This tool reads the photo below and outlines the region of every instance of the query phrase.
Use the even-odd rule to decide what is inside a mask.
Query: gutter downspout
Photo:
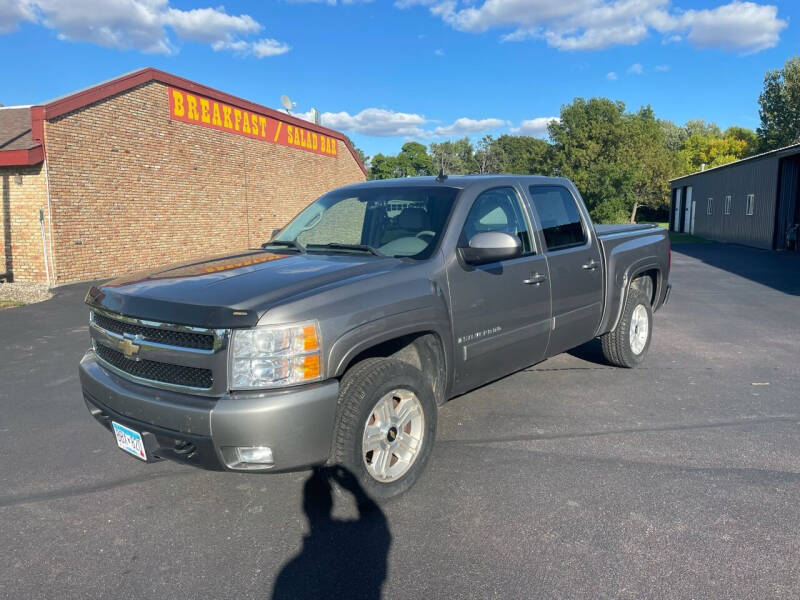
[[[48,282],[48,287],[50,287],[50,272],[48,264],[47,247],[45,235],[44,216],[44,210],[40,208],[39,211],[39,217],[41,234],[43,251],[43,256],[47,282]]]
[[[53,226],[50,191],[49,178],[49,164],[45,156],[44,165],[47,202],[47,211],[49,231],[49,248],[50,262],[52,266],[52,284],[53,288],[57,282],[57,277],[55,271],[55,260],[53,250]],[[51,283],[50,280],[48,280],[48,287]]]
[[[48,248],[45,242],[44,227],[43,219],[41,222],[44,257],[48,281],[48,287],[55,285],[57,280],[54,254],[53,247],[53,227],[51,201],[49,179],[49,168],[46,151],[44,126],[45,116],[45,106],[32,106],[30,109],[32,137],[41,144],[43,156],[43,167],[45,172],[45,176],[47,203],[47,213],[49,233],[49,263],[52,268],[52,280],[51,282],[50,271],[47,267],[48,263]],[[40,221],[43,215],[40,211]]]

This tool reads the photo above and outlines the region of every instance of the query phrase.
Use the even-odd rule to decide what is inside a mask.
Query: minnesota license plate
[[[112,426],[119,448],[138,458],[146,461],[147,459],[143,441],[141,434],[119,423],[112,421]]]

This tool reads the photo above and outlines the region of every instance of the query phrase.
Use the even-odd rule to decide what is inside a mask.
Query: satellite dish
[[[286,111],[287,111],[287,113],[291,110],[296,106],[296,103],[293,103],[291,99],[286,95],[285,94],[281,96],[281,103]]]

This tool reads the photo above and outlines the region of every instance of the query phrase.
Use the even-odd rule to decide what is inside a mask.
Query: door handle
[[[586,270],[596,270],[599,266],[599,262],[592,259],[587,263],[582,265],[582,268]]]
[[[547,276],[537,272],[532,274],[528,279],[523,279],[523,283],[527,285],[539,285],[547,279]]]

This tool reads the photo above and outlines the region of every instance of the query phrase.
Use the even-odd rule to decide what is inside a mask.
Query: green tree
[[[571,178],[579,189],[593,217],[600,222],[606,222],[634,220],[640,206],[663,208],[669,199],[669,175],[674,169],[673,158],[667,147],[664,129],[656,119],[651,108],[646,107],[633,114],[625,112],[625,104],[602,98],[585,99],[577,98],[570,104],[562,107],[560,122],[552,122],[549,127],[550,138],[553,142],[553,164],[560,174]]]
[[[784,68],[768,71],[765,76],[763,90],[758,99],[760,107],[759,113],[761,121],[760,126],[757,130],[761,151],[768,151],[800,142],[800,57],[795,57],[786,61]]]
[[[380,153],[372,157],[369,174],[369,179],[386,179],[399,177],[401,172],[398,163],[397,157],[393,156],[388,156]]]
[[[447,141],[439,143],[432,143],[430,146],[430,151],[433,161],[434,171],[438,173],[440,169],[446,174],[463,174],[474,173],[476,169],[474,154],[474,149],[468,137],[453,141]]]
[[[431,175],[433,171],[433,162],[427,151],[426,147],[422,144],[417,142],[407,142],[402,147],[400,152],[397,156],[397,164],[402,176],[422,176]]]
[[[355,144],[348,136],[345,136],[350,145],[351,145],[362,164],[366,166],[370,158],[358,147]]]
[[[549,151],[549,145],[545,140],[528,136],[516,136],[503,134],[494,141],[495,145],[501,149],[503,154],[503,162],[502,171],[506,173],[523,174],[532,174],[549,175],[551,171]]]
[[[505,155],[503,149],[498,145],[496,140],[490,135],[486,135],[477,143],[477,149],[474,154],[476,169],[477,173],[483,174],[492,173],[499,173],[503,171],[505,160]]]

